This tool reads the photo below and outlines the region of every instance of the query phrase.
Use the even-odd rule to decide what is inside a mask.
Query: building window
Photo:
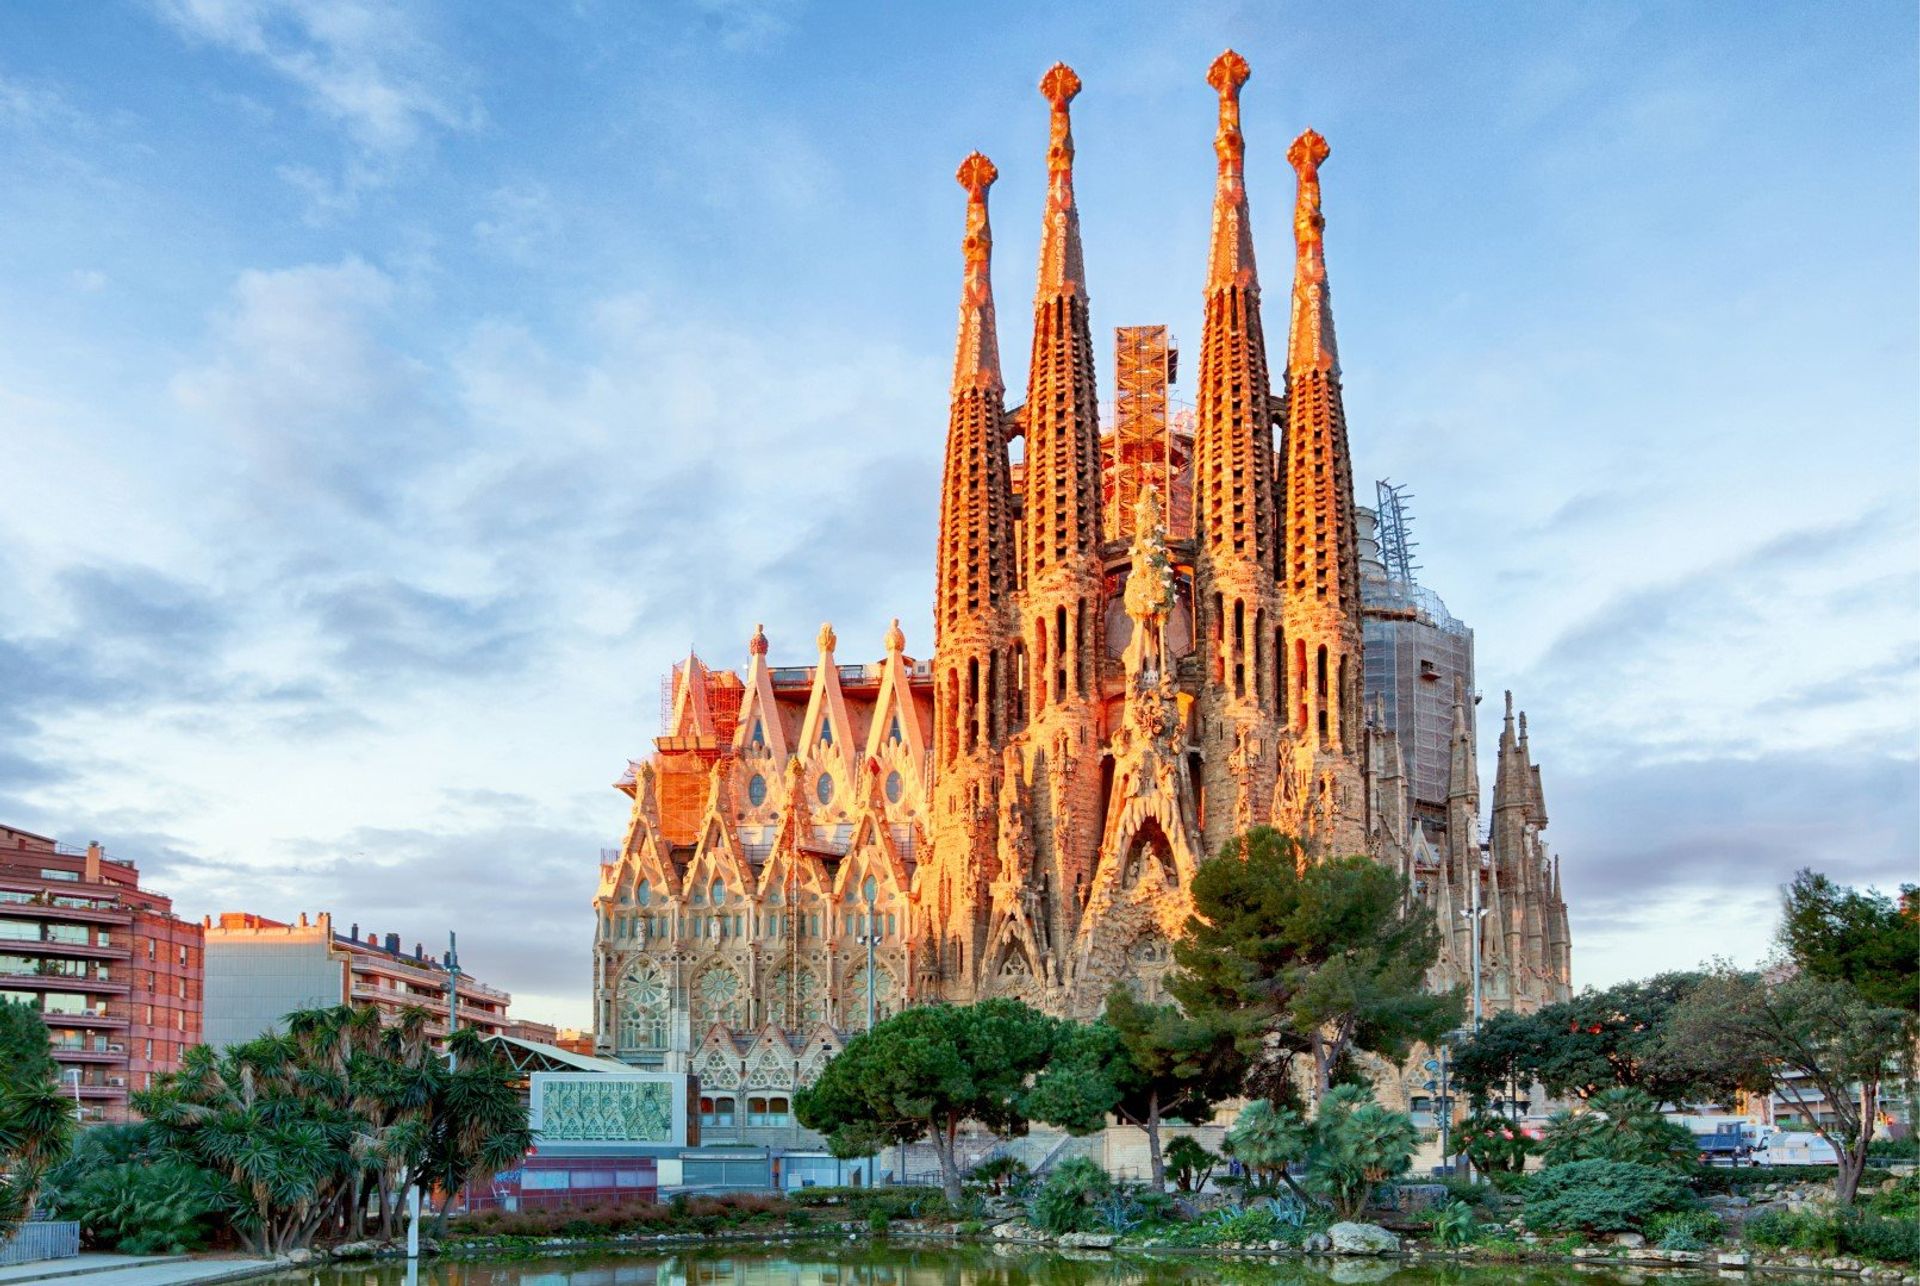
[[[834,784],[830,774],[822,773],[816,784],[816,796],[818,801],[822,806],[830,803],[834,794]]]
[[[760,774],[754,774],[748,782],[747,793],[750,804],[756,807],[763,805],[767,799],[768,789],[765,777]]]
[[[693,1015],[696,1032],[702,1032],[715,1023],[731,1028],[740,1026],[742,1019],[741,1007],[742,991],[738,975],[725,966],[714,966],[705,971],[695,983],[693,995]]]
[[[732,1129],[735,1124],[735,1111],[736,1101],[734,1097],[725,1095],[702,1096],[699,1101],[699,1114],[702,1127],[709,1128]]]
[[[726,899],[726,888],[723,880],[715,879],[710,886],[710,893],[712,904],[716,907],[722,906]]]
[[[896,804],[900,802],[903,794],[903,780],[899,772],[895,770],[890,772],[885,782],[885,794],[888,801]]]
[[[789,1100],[782,1096],[756,1096],[748,1098],[748,1122],[749,1126],[774,1127],[788,1126],[791,1121]]]

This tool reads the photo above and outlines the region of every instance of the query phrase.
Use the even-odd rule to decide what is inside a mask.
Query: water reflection
[[[851,1246],[776,1250],[750,1248],[734,1253],[710,1250],[428,1263],[413,1274],[401,1263],[298,1272],[267,1279],[267,1286],[1327,1286],[1331,1283],[1385,1283],[1389,1286],[1667,1286],[1724,1281],[1717,1272],[1698,1270],[1668,1271],[1558,1266],[1496,1265],[1473,1267],[1356,1260],[1266,1260],[1048,1252],[1002,1247],[933,1249]],[[1798,1275],[1768,1279],[1782,1285],[1816,1280]]]

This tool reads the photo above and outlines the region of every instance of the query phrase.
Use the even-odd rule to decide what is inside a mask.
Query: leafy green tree
[[[1313,1146],[1308,1159],[1308,1187],[1327,1197],[1343,1220],[1358,1217],[1378,1185],[1404,1174],[1409,1169],[1418,1134],[1408,1115],[1387,1109],[1372,1101],[1370,1091],[1352,1084],[1333,1087],[1321,1101],[1315,1117]]]
[[[60,1093],[57,1069],[42,1016],[27,1005],[0,1001],[0,1239],[32,1213],[38,1192],[49,1171],[65,1156],[75,1131],[73,1104]]]
[[[1103,1126],[1108,1112],[1144,1130],[1148,1142],[1152,1190],[1164,1192],[1166,1176],[1161,1137],[1161,1124],[1169,1119],[1199,1124],[1211,1119],[1217,1104],[1239,1093],[1245,1063],[1234,1026],[1210,1015],[1191,1019],[1176,1006],[1145,1003],[1120,986],[1108,996],[1103,1020],[1070,1029],[1058,1053],[1026,1097],[1027,1115],[1085,1133]]]
[[[946,1198],[957,1204],[963,1195],[954,1145],[962,1122],[972,1120],[1003,1136],[1025,1132],[1028,1121],[1023,1102],[1030,1082],[1056,1052],[1064,1025],[1015,1000],[997,998],[966,1006],[932,1005],[911,1007],[851,1039],[814,1082],[796,1095],[795,1112],[800,1124],[825,1134],[836,1157],[870,1156],[889,1143],[931,1137],[940,1165]]]
[[[1698,1100],[1727,1100],[1739,1086],[1724,1066],[1700,1056],[1698,1051],[1666,1040],[1666,1022],[1704,974],[1679,970],[1588,992],[1527,1015],[1501,1013],[1482,1025],[1480,1032],[1454,1047],[1453,1078],[1474,1100],[1484,1102],[1494,1090],[1505,1088],[1512,1099],[1537,1079],[1555,1097],[1587,1098],[1613,1087],[1642,1089],[1659,1103],[1677,1106]]]
[[[1641,1090],[1615,1087],[1595,1095],[1581,1112],[1564,1111],[1553,1115],[1543,1132],[1541,1152],[1548,1167],[1584,1160],[1622,1161],[1682,1170],[1692,1170],[1697,1148],[1689,1130],[1665,1119],[1653,1099]]]
[[[1899,902],[1872,888],[1862,891],[1836,884],[1828,876],[1803,868],[1784,891],[1779,943],[1804,974],[1852,985],[1866,1002],[1877,1007],[1913,1010],[1920,1007],[1920,886],[1903,885]]]
[[[1670,1024],[1666,1039],[1723,1065],[1750,1090],[1779,1092],[1837,1152],[1836,1197],[1841,1205],[1851,1205],[1857,1192],[1879,1111],[1884,1084],[1912,1071],[1913,1024],[1910,1010],[1874,1004],[1852,983],[1805,972],[1770,982],[1759,975],[1726,969],[1700,983]]]
[[[1222,1158],[1209,1150],[1190,1135],[1181,1135],[1169,1142],[1165,1149],[1165,1162],[1173,1176],[1176,1188],[1182,1193],[1193,1194],[1203,1189]]]
[[[1263,1079],[1270,1086],[1285,1078],[1285,1064],[1295,1056],[1310,1059],[1317,1098],[1324,1095],[1351,1050],[1365,1050],[1398,1062],[1416,1041],[1433,1042],[1459,1021],[1464,1009],[1457,990],[1435,995],[1425,988],[1425,975],[1438,957],[1439,939],[1429,908],[1409,896],[1406,881],[1391,868],[1361,855],[1307,863],[1296,841],[1269,827],[1258,827],[1224,845],[1219,856],[1201,865],[1191,887],[1195,911],[1174,951],[1178,966],[1169,988],[1188,1014],[1232,1025],[1248,1058],[1269,1060]]]

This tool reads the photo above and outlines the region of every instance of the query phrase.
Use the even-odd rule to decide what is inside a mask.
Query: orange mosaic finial
[[[769,649],[769,643],[762,624],[757,623],[754,632],[749,641],[749,654],[755,656],[765,656]]]
[[[1286,154],[1299,179],[1294,220],[1297,254],[1289,360],[1289,370],[1323,370],[1338,373],[1338,361],[1324,255],[1324,219],[1319,168],[1331,153],[1326,139],[1310,128],[1296,138]]]
[[[905,645],[905,638],[899,618],[895,617],[886,633],[884,643],[886,652],[890,655],[903,653]]]
[[[1002,387],[990,271],[992,237],[988,215],[987,192],[999,175],[990,159],[976,151],[967,156],[956,171],[956,179],[968,194],[965,235],[963,241],[964,271],[953,384],[953,389]]]
[[[1083,255],[1072,181],[1074,155],[1069,105],[1083,88],[1079,76],[1064,63],[1055,63],[1044,75],[1039,86],[1051,109],[1048,161],[1049,184],[1040,260],[1038,292],[1042,297],[1085,292]]]
[[[1215,140],[1218,167],[1207,285],[1209,291],[1235,286],[1257,288],[1257,273],[1244,180],[1244,139],[1240,126],[1239,92],[1250,77],[1250,67],[1242,56],[1230,49],[1218,56],[1208,69],[1207,81],[1219,94],[1219,117]]]
[[[820,652],[823,656],[831,656],[837,647],[837,636],[831,623],[823,623],[817,635],[816,641]]]

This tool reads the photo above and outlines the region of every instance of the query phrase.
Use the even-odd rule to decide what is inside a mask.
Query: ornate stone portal
[[[913,660],[896,619],[877,664],[840,665],[833,628],[820,628],[814,665],[770,668],[766,633],[755,627],[744,677],[689,657],[673,671],[656,751],[618,782],[633,804],[620,852],[601,867],[595,954],[598,1048],[635,1064],[696,1072],[735,1112],[771,1116],[864,1023],[909,1003],[1012,995],[1056,1013],[1092,1015],[1116,983],[1160,999],[1197,865],[1229,837],[1267,820],[1303,837],[1310,855],[1366,852],[1405,871],[1448,929],[1436,985],[1463,979],[1472,929],[1464,913],[1478,895],[1489,1003],[1526,1009],[1568,993],[1571,955],[1558,869],[1540,837],[1547,818],[1522,716],[1503,733],[1491,844],[1481,845],[1470,704],[1457,700],[1454,797],[1443,834],[1411,821],[1395,738],[1364,716],[1354,502],[1325,256],[1320,170],[1330,149],[1312,130],[1294,142],[1296,255],[1284,384],[1270,389],[1238,108],[1249,68],[1229,51],[1208,72],[1219,101],[1218,166],[1196,410],[1172,492],[1191,497],[1191,531],[1170,539],[1156,487],[1122,513],[1131,541],[1108,539],[1102,510],[1116,452],[1099,425],[1087,284],[1074,191],[1070,107],[1081,83],[1064,65],[1047,72],[1047,182],[1027,395],[1022,408],[1005,407],[991,276],[993,164],[976,152],[957,171],[966,196],[962,286],[936,555],[935,658]]]

